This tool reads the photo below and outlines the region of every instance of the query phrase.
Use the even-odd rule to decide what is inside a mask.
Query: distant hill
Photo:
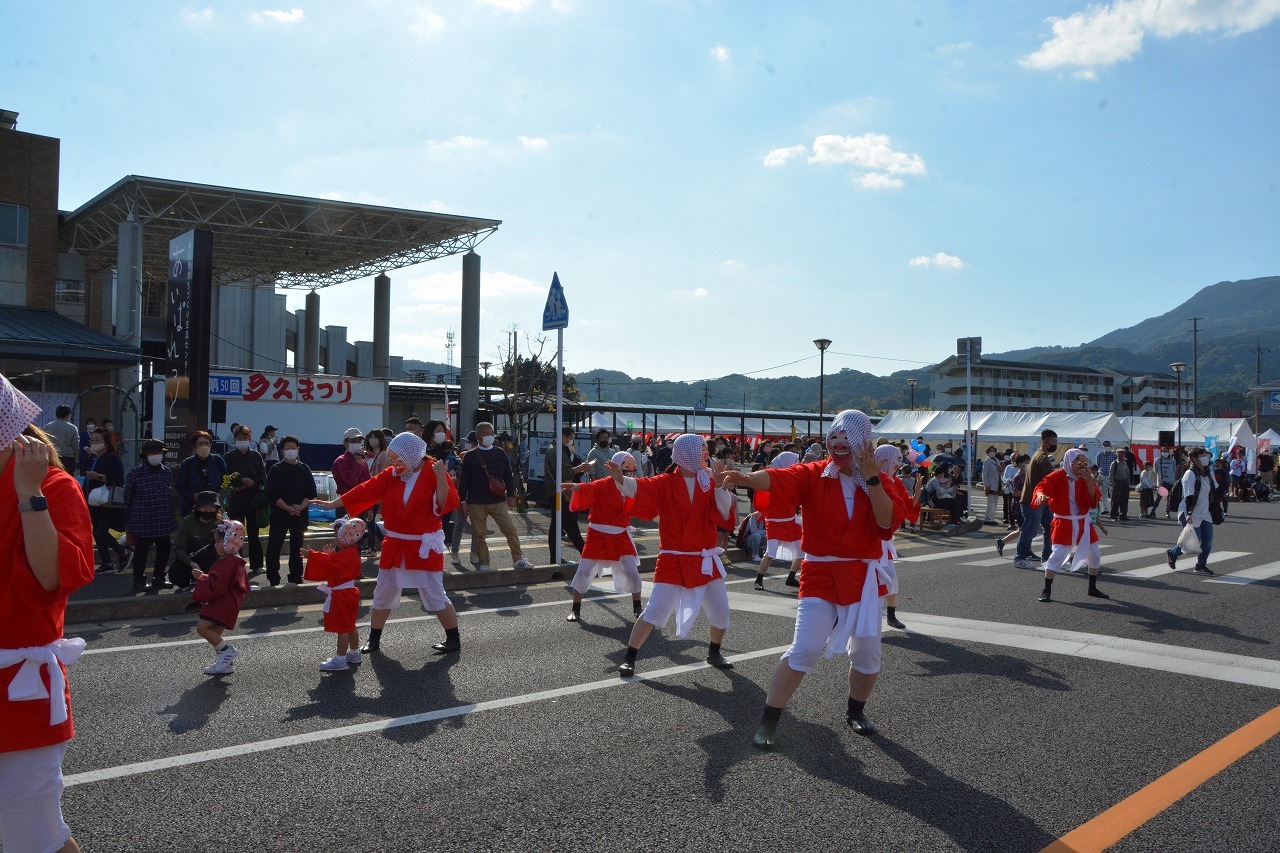
[[[1191,317],[1200,317],[1201,340],[1233,338],[1247,332],[1269,334],[1273,340],[1280,330],[1280,275],[1232,282],[1225,281],[1203,288],[1179,306],[1170,311],[1132,326],[1115,330],[1089,343],[1093,347],[1119,347],[1134,353],[1154,350],[1162,345],[1180,341],[1189,343],[1191,336]]]

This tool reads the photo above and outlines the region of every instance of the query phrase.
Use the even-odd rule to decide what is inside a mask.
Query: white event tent
[[[1181,418],[1181,445],[1186,446],[1204,446],[1205,436],[1217,436],[1219,447],[1224,450],[1235,444],[1250,450],[1256,449],[1257,439],[1244,418],[1188,418]],[[1125,430],[1131,433],[1131,444],[1158,444],[1158,433],[1166,430],[1178,434],[1179,420],[1175,417],[1127,417],[1120,419]]]
[[[1040,433],[1046,428],[1053,429],[1063,444],[1092,444],[1107,441],[1117,444],[1128,443],[1128,434],[1115,414],[1103,412],[1012,412],[972,411],[971,428],[977,432],[979,445],[988,442],[1000,444],[1034,444],[1039,442]],[[928,440],[947,439],[962,442],[966,426],[966,413],[962,411],[916,411],[894,410],[883,417],[873,430],[874,436],[899,439],[911,439],[920,436]]]

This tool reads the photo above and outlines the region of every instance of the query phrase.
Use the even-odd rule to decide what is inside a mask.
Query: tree
[[[517,351],[513,362],[511,341],[519,335],[518,325],[507,330],[505,337],[506,345],[497,347],[498,363],[502,365],[500,383],[505,392],[506,408],[515,441],[519,444],[524,434],[530,431],[537,415],[544,412],[554,412],[556,399],[556,367],[554,355],[544,360],[543,355],[549,340],[548,336],[542,334],[533,339],[526,333],[524,337],[524,352]],[[563,384],[565,402],[581,402],[584,398],[578,386],[575,374],[565,372]]]

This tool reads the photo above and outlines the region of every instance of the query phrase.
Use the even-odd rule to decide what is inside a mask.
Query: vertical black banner
[[[166,305],[167,309],[166,386],[163,441],[170,461],[190,455],[189,437],[195,430],[207,427],[208,415],[212,289],[212,233],[204,230],[192,230],[170,241]]]

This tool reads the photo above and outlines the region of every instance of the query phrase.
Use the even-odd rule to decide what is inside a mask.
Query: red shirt
[[[579,485],[573,493],[570,507],[571,511],[589,510],[588,525],[592,523],[626,529],[630,524],[630,509],[635,501],[623,497],[610,476],[596,481]],[[585,559],[615,561],[626,555],[636,555],[635,545],[628,533],[610,534],[588,527],[581,556]]]
[[[364,460],[345,451],[333,462],[331,471],[339,494],[345,493],[361,483],[371,479],[372,475]]]
[[[731,507],[727,515],[721,514],[716,504],[714,487],[704,492],[694,481],[692,500],[683,474],[677,470],[636,481],[637,492],[631,512],[635,517],[647,520],[659,517],[660,552],[656,564],[654,582],[672,584],[690,588],[702,586],[723,575],[702,573],[703,556],[664,553],[668,551],[698,552],[718,547],[717,527],[732,531],[735,527],[736,507]]]
[[[51,467],[40,487],[49,504],[49,514],[58,533],[58,589],[50,593],[40,586],[27,561],[23,531],[13,479],[13,461],[0,474],[0,648],[13,649],[46,645],[63,637],[65,606],[69,594],[93,580],[94,572],[91,525],[82,490],[71,475]],[[69,684],[65,691],[69,712],[66,722],[50,727],[50,699],[10,702],[7,689],[21,665],[0,669],[0,753],[32,749],[65,742],[74,736]],[[40,670],[46,691],[50,682],[47,670]]]
[[[362,576],[359,546],[353,545],[328,553],[313,550],[308,556],[303,580],[323,583],[333,588],[345,583],[359,580]],[[332,591],[329,596],[329,610],[324,615],[324,630],[331,633],[349,633],[356,630],[360,599],[359,588],[352,588]]]
[[[779,500],[769,492],[758,490],[754,493],[753,508],[760,512],[765,521],[766,539],[781,542],[791,542],[800,541],[802,534],[801,524],[794,520],[798,510],[797,505],[788,505]]]
[[[459,504],[458,493],[452,479],[446,474],[448,489],[444,507],[436,506],[435,497],[437,481],[433,468],[424,461],[406,506],[404,493],[406,483],[398,478],[394,468],[389,467],[371,479],[342,494],[343,505],[353,517],[380,503],[386,531],[416,536],[442,530],[442,516],[454,510]],[[421,541],[396,538],[388,535],[382,543],[380,567],[390,569],[404,567],[411,570],[444,571],[443,554],[431,551],[427,558],[419,557]]]
[[[1079,477],[1069,480],[1065,469],[1057,469],[1044,477],[1035,487],[1033,495],[1044,494],[1048,499],[1048,505],[1054,516],[1050,530],[1050,542],[1055,545],[1075,545],[1083,522],[1061,517],[1072,515],[1068,489],[1068,483],[1074,483],[1076,514],[1085,515],[1096,506],[1096,500],[1086,478]],[[1086,544],[1098,541],[1097,528],[1089,524],[1090,536]]]

